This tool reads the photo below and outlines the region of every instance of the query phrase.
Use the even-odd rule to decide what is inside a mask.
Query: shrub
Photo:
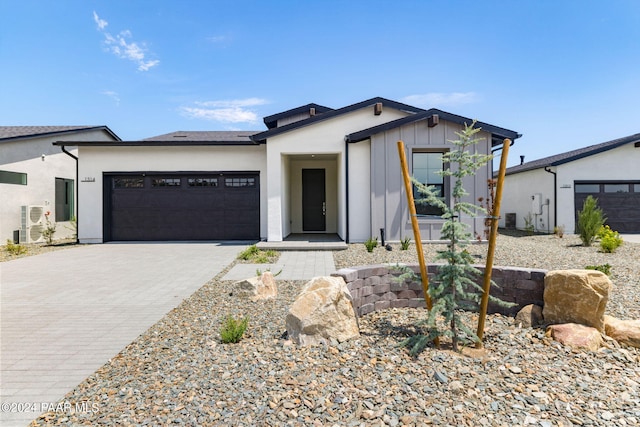
[[[27,248],[24,246],[20,244],[15,244],[11,239],[7,239],[6,244],[5,250],[12,255],[19,255],[23,254],[27,252]]]
[[[242,338],[247,328],[248,324],[248,317],[244,317],[243,319],[236,319],[229,315],[224,322],[221,329],[220,334],[222,343],[238,343]]]
[[[623,243],[623,239],[619,235],[618,231],[614,231],[607,225],[600,227],[597,236],[600,240],[600,246],[603,252],[609,253],[613,253]]]
[[[364,244],[368,252],[373,252],[374,248],[376,248],[378,246],[378,242],[377,237],[373,238],[369,238]]]
[[[596,270],[601,272],[607,275],[608,276],[610,276],[611,270],[611,265],[607,263],[606,264],[600,265],[590,265],[585,267],[585,269],[592,270]]]
[[[56,226],[57,226],[55,222],[50,221],[49,217],[52,213],[48,210],[45,214],[45,216],[46,224],[42,232],[44,238],[45,238],[47,245],[51,245],[53,241],[53,237],[56,231]]]
[[[400,243],[401,245],[401,250],[408,250],[408,247],[409,249],[411,239],[408,237],[406,237],[402,239]]]
[[[594,242],[598,232],[606,220],[602,210],[597,205],[597,199],[589,195],[584,201],[582,210],[578,211],[578,222],[577,227],[579,236],[584,246],[589,247]]]

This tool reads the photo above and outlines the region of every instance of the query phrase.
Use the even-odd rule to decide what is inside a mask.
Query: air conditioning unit
[[[45,210],[43,206],[36,206],[30,205],[30,206],[21,206],[21,219],[20,242],[23,243],[35,243],[44,241],[43,232],[45,224]]]

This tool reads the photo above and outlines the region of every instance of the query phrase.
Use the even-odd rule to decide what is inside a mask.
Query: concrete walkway
[[[307,280],[317,276],[322,276],[331,274],[336,271],[332,251],[313,251],[305,250],[303,251],[281,251],[277,264],[236,264],[223,278],[223,280],[239,280],[248,278],[257,275],[258,270],[259,272],[271,271],[274,275],[278,274],[276,280]]]
[[[245,246],[209,243],[120,244],[82,246],[0,263],[0,312],[1,324],[0,401],[2,405],[0,426],[25,426],[99,368],[186,298],[230,264]]]

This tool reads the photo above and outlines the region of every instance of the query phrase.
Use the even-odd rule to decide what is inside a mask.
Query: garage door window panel
[[[607,193],[628,193],[629,191],[629,184],[604,184],[604,192]]]
[[[155,188],[161,188],[180,187],[181,183],[181,178],[152,178],[151,183],[152,187]]]

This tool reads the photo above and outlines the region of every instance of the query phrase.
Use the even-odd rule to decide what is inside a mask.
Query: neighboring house
[[[81,242],[94,243],[116,240],[253,240],[281,241],[294,233],[334,233],[347,242],[360,242],[384,232],[386,240],[394,241],[413,236],[402,180],[396,142],[403,139],[411,172],[425,182],[439,187],[443,198],[450,199],[450,182],[434,173],[444,168],[440,155],[450,149],[458,131],[473,120],[434,109],[425,110],[382,98],[375,98],[339,109],[310,104],[264,118],[266,131],[176,132],[139,141],[117,142],[56,142],[61,147],[79,147],[80,200],[79,237]],[[487,154],[505,138],[515,139],[521,136],[514,131],[478,122],[483,140],[476,149]],[[435,209],[420,205],[420,224],[423,240],[439,239],[443,222]],[[487,196],[492,167],[488,166],[467,179],[470,202]],[[476,232],[482,233],[483,221],[467,219]]]
[[[25,242],[35,242],[42,241],[41,230],[45,220],[44,215],[48,212],[50,221],[58,223],[54,238],[71,237],[74,233],[68,220],[76,216],[76,161],[51,143],[55,141],[119,141],[118,137],[106,126],[0,126],[0,241],[3,245],[7,239]],[[69,150],[71,154],[77,155],[77,150]]]
[[[528,217],[536,231],[553,232],[555,226],[563,226],[565,233],[576,233],[577,212],[581,210],[586,197],[591,195],[598,199],[598,204],[608,218],[607,223],[612,229],[624,233],[640,233],[640,133],[518,165],[507,169],[503,194],[500,225],[524,229],[529,222]]]

